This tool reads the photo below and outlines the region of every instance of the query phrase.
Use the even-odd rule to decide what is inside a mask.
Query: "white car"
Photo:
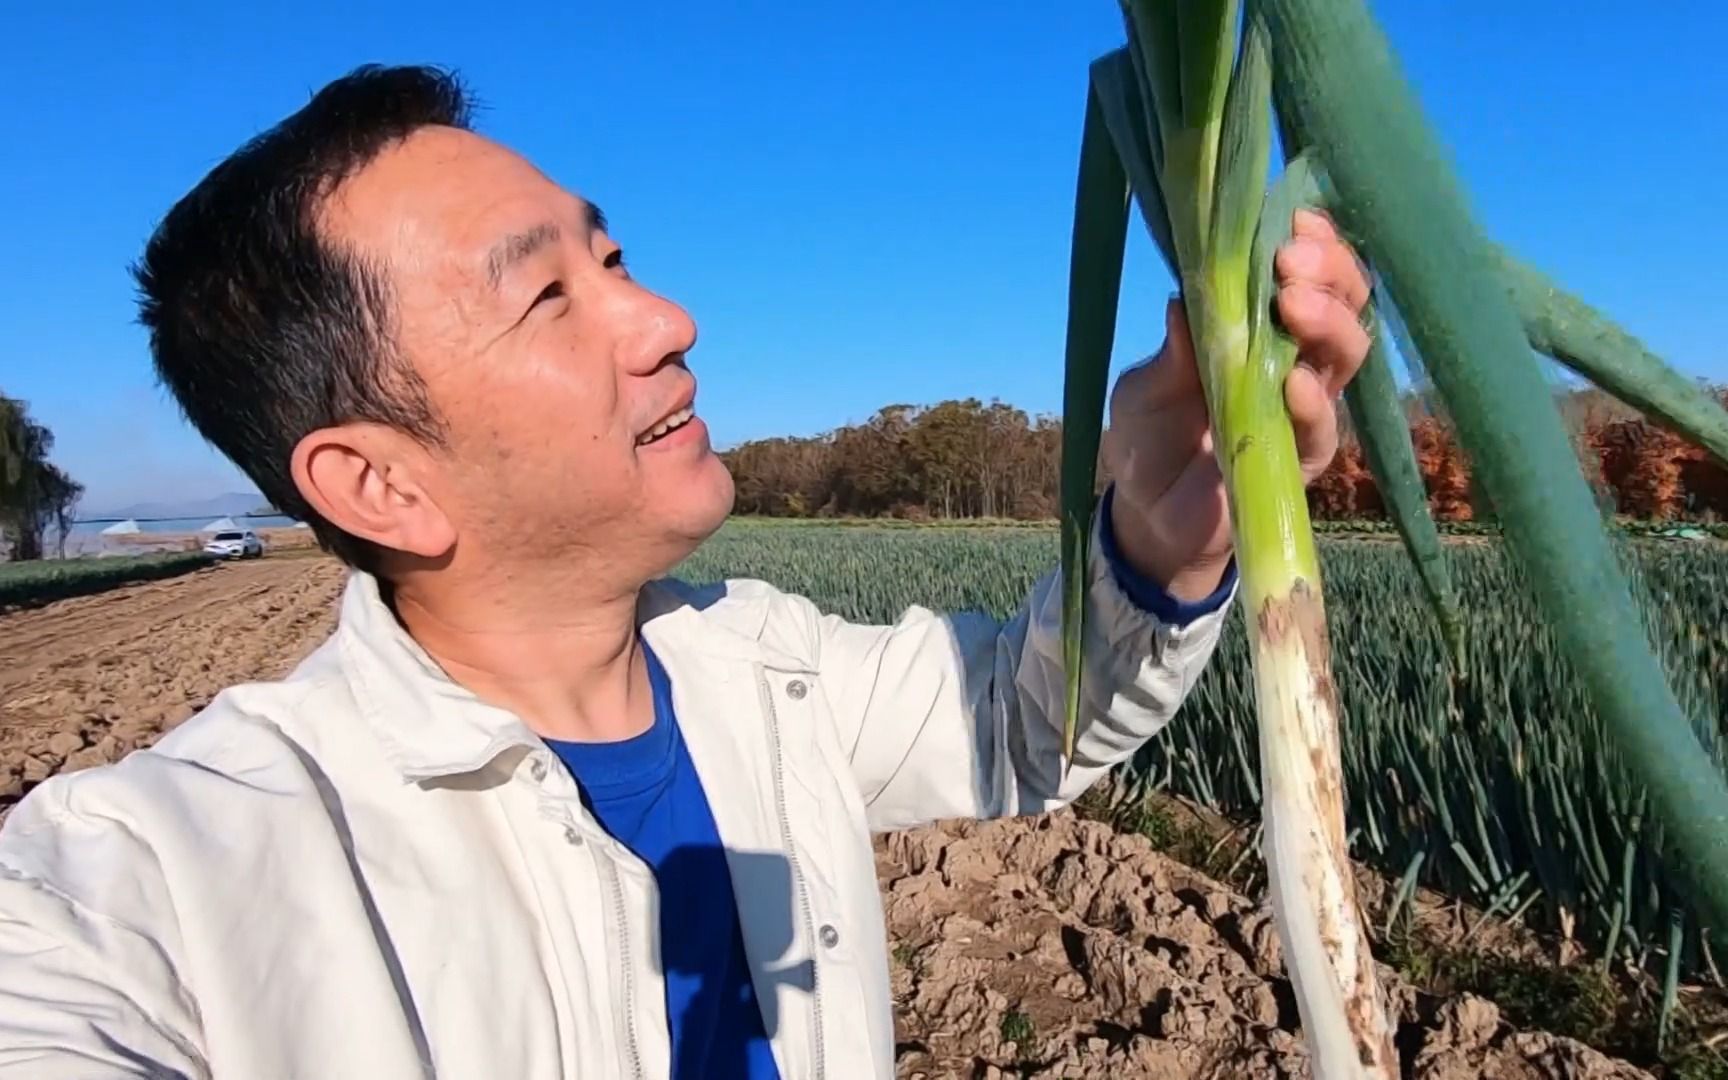
[[[219,531],[204,545],[203,550],[205,554],[220,558],[231,559],[239,559],[261,557],[263,553],[261,539],[251,530]]]

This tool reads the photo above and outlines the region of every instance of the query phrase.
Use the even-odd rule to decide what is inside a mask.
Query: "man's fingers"
[[[1294,235],[1309,236],[1322,241],[1341,241],[1341,236],[1330,214],[1323,209],[1301,207],[1294,211],[1292,223],[1292,231]]]
[[[1279,315],[1293,338],[1300,343],[1300,363],[1312,369],[1327,397],[1338,395],[1359,370],[1366,356],[1370,342],[1369,336],[1358,320],[1357,313],[1332,293],[1310,285],[1292,284],[1281,289],[1278,296]]]
[[[1139,362],[1123,372],[1111,396],[1110,411],[1112,425],[1147,410],[1160,408],[1186,397],[1200,394],[1200,383],[1194,347],[1180,299],[1173,296],[1166,309],[1166,340],[1158,354]]]
[[[1310,480],[1324,471],[1338,449],[1339,437],[1335,404],[1332,395],[1315,372],[1306,366],[1298,365],[1292,369],[1285,386],[1286,403],[1291,419],[1301,465],[1305,476]]]
[[[1179,296],[1173,296],[1167,301],[1166,314],[1166,332],[1165,359],[1173,364],[1174,368],[1186,372],[1193,380],[1194,384],[1198,385],[1196,353],[1186,318],[1185,308]]]
[[[1299,210],[1294,214],[1292,236],[1275,254],[1275,269],[1281,286],[1311,285],[1334,295],[1355,312],[1360,312],[1366,305],[1370,292],[1368,276],[1352,250],[1340,238],[1331,220],[1323,214],[1308,210]]]
[[[1371,295],[1368,275],[1326,214],[1298,210],[1293,219],[1292,239],[1277,252],[1276,265],[1280,286],[1277,299],[1279,317],[1300,348],[1299,362],[1286,380],[1285,394],[1305,478],[1311,481],[1329,465],[1338,450],[1339,438],[1335,400],[1363,364],[1371,341],[1359,318]]]

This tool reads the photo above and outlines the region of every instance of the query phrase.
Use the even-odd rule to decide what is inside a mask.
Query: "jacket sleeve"
[[[0,832],[0,1080],[106,1080],[110,1078],[196,1078],[209,1076],[199,1051],[196,1007],[181,985],[160,926],[150,933],[133,917],[160,908],[160,878],[138,838],[112,823],[73,814],[47,790],[21,802]]]
[[[1072,765],[1064,781],[1060,761],[1064,692],[1060,570],[1038,580],[1016,612],[1004,622],[976,613],[939,614],[913,605],[891,625],[862,625],[830,615],[817,616],[818,679],[828,698],[873,830],[897,829],[944,818],[987,818],[1044,812],[1065,806],[1169,723],[1212,656],[1236,588],[1233,576],[1220,602],[1188,622],[1169,621],[1127,595],[1106,551],[1109,514],[1099,513],[1091,539],[1080,717]]]

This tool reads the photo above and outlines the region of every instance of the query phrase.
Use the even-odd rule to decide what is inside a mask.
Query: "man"
[[[893,626],[851,625],[758,581],[700,589],[660,580],[727,517],[733,487],[695,412],[691,318],[632,279],[599,211],[470,128],[460,86],[431,69],[357,70],[215,168],[160,224],[138,270],[156,367],[194,425],[353,568],[334,636],[285,680],[234,687],[155,746],[113,766],[49,780],[19,804],[0,837],[0,1075],[47,1077],[889,1077],[895,1041],[870,833],[948,817],[1040,813],[1066,804],[1168,722],[1209,658],[1234,584],[1227,514],[1188,337],[1174,306],[1165,350],[1114,388],[1110,450],[1115,478],[1096,530],[1085,709],[1071,773],[1060,773],[1059,593],[1052,573],[1007,622],[909,609]],[[1304,350],[1286,394],[1310,480],[1336,450],[1333,399],[1365,356],[1363,275],[1324,218],[1304,214],[1281,258],[1280,314]]]

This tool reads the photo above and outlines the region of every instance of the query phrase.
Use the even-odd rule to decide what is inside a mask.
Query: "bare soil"
[[[138,584],[0,616],[0,820],[23,793],[50,774],[115,761],[188,718],[229,684],[283,674],[317,645],[334,625],[334,604],[343,576],[338,564],[325,558],[283,557],[218,565],[177,578]]]
[[[1037,819],[986,823],[955,822],[887,837],[877,858],[893,951],[893,980],[899,1009],[900,1071],[906,1077],[1157,1077],[1178,1080],[1309,1076],[1307,1061],[1270,911],[1154,850],[1149,841],[1064,812]],[[1491,1002],[1465,994],[1445,1001],[1417,993],[1383,965],[1379,972],[1400,1016],[1398,1044],[1406,1076],[1428,1080],[1647,1077],[1647,1073],[1570,1040],[1509,1027]]]
[[[1066,812],[1034,819],[949,823],[881,838],[876,854],[888,920],[901,1077],[1162,1078],[1192,1080],[1310,1075],[1269,911],[1154,849],[1148,840]],[[25,791],[52,773],[107,763],[153,742],[232,683],[281,675],[329,633],[343,575],[336,563],[320,556],[274,555],[0,616],[0,822]],[[1400,1017],[1399,1044],[1406,1076],[1434,1080],[1487,1076],[1512,1080],[1629,1080],[1650,1075],[1570,1040],[1509,1027],[1492,1003],[1466,995],[1443,1000],[1418,993],[1382,967]]]

